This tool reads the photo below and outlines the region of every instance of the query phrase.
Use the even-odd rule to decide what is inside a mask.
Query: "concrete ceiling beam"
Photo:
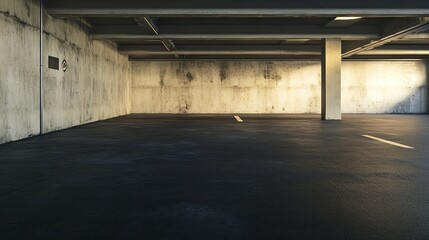
[[[159,31],[155,22],[149,17],[141,17],[139,18],[134,18],[134,20],[140,28],[141,28],[145,31],[147,31],[151,32],[156,35],[159,35]]]
[[[394,55],[399,56],[403,55],[424,56],[429,56],[429,44],[427,45],[385,45],[378,48],[363,52],[356,54],[359,55],[385,56]]]
[[[380,30],[381,38],[376,40],[363,40],[354,42],[350,42],[343,44],[342,56],[345,58],[352,56],[361,52],[367,51],[384,45],[393,41],[402,39],[413,34],[429,30],[429,17],[418,17],[416,18],[403,18],[395,19],[383,25]]]
[[[166,49],[170,52],[176,50],[176,47],[173,41],[169,40],[161,40],[161,42]]]
[[[350,28],[325,28],[322,26],[298,26],[266,25],[221,25],[207,26],[203,25],[187,26],[171,26],[167,25],[159,26],[160,34],[158,35],[148,34],[137,26],[109,25],[102,25],[94,27],[91,34],[93,39],[126,40],[181,40],[185,39],[194,40],[273,40],[300,39],[319,39],[333,37],[349,40],[378,39],[380,36],[378,26],[357,26]]]
[[[101,9],[71,9],[49,8],[46,11],[52,16],[60,18],[81,17],[119,17],[123,18],[128,17],[132,18],[145,16],[158,17],[324,17],[347,16],[378,17],[398,17],[421,16],[425,16],[429,15],[429,9]]]
[[[147,16],[152,17],[163,17],[167,16],[174,17],[188,17],[193,16],[222,17],[228,16],[239,17],[266,17],[325,16],[329,17],[342,16],[383,17],[425,16],[429,15],[429,2],[420,0],[410,0],[406,1],[400,0],[381,1],[367,0],[354,1],[336,0],[323,1],[319,0],[310,0],[290,1],[268,0],[263,1],[255,0],[238,0],[234,1],[228,0],[183,0],[179,1],[175,0],[147,0],[143,1],[129,0],[77,0],[71,1],[45,0],[45,7],[48,13],[53,16],[62,17],[139,17]]]
[[[150,31],[155,35],[159,35],[160,33],[159,29],[158,29],[157,25],[154,20],[149,17],[144,17],[142,18],[135,18],[136,23],[138,24],[140,28],[141,28],[145,31],[149,30]],[[162,40],[160,41],[165,48],[168,52],[175,50],[175,44],[170,40]]]
[[[162,46],[156,45],[119,45],[118,50],[121,54],[134,55],[210,55],[231,55],[229,54],[238,55],[320,55],[320,45],[297,45],[293,46],[281,45],[213,45],[184,45],[176,46],[176,49],[170,52],[163,51]]]
[[[308,56],[321,56],[321,49],[320,45],[184,45],[176,46],[176,49],[166,53],[162,45],[119,45],[118,49],[121,54],[132,55],[136,56],[137,55],[143,56],[144,55],[271,55]],[[358,56],[388,56],[392,55],[399,56],[407,55],[422,56],[429,56],[429,45],[386,45],[379,48],[359,53]]]

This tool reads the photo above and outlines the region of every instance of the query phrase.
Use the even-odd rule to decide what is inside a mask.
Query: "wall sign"
[[[67,61],[65,60],[63,60],[61,65],[63,72],[66,72],[68,65],[67,66]]]

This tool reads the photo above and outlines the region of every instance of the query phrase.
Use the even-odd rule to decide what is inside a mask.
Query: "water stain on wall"
[[[185,66],[184,67],[184,62],[179,62],[179,63],[176,69],[176,75],[180,77],[181,76],[184,74],[184,70]]]
[[[268,79],[279,81],[282,79],[280,75],[275,71],[274,67],[274,63],[272,62],[267,62],[265,68],[263,72],[264,78],[265,79],[270,80]]]
[[[15,22],[20,24],[24,26],[30,27],[35,29],[39,29],[36,26],[26,22],[26,21],[22,19],[8,11],[1,11],[0,9],[0,14],[6,16],[4,17],[10,18],[15,21]]]
[[[138,62],[134,63],[137,69],[150,67],[157,71],[155,77],[157,78],[162,69],[166,69],[165,84],[169,87],[167,95],[165,87],[160,102],[156,97],[145,102],[145,108],[135,108],[134,112],[159,112],[159,105],[164,104],[165,113],[198,113],[202,112],[217,113],[229,113],[237,111],[267,113],[320,113],[321,105],[320,74],[320,64],[316,62],[271,62],[267,61],[231,62],[224,61],[204,62],[189,62],[163,62],[155,63]],[[395,96],[389,88],[378,91],[372,90],[371,94],[361,95],[367,90],[379,86],[374,81],[387,81],[396,77],[387,71],[398,67],[392,67],[390,62],[373,66],[373,62],[355,62],[347,64],[344,76],[343,97],[348,101],[343,106],[349,113],[406,112],[424,112],[429,104],[420,104],[428,99],[427,76],[429,76],[429,71],[418,64],[414,63],[404,69],[404,79],[409,82],[398,85],[400,91],[412,92],[409,87],[420,87],[417,93],[406,95],[411,97],[411,103],[402,103],[390,110],[390,106],[394,103],[386,101],[380,102],[380,94],[386,97]],[[140,100],[148,90],[144,91],[137,86],[134,91],[140,93],[141,97],[136,95],[134,101]],[[145,73],[138,71],[139,77],[146,79]],[[189,72],[194,80],[190,83],[187,76]],[[421,83],[414,83],[422,78],[426,79]],[[281,76],[282,80],[278,81],[273,80]],[[414,65],[419,67],[417,72]]]
[[[185,102],[186,103],[182,103],[181,105],[180,112],[185,114],[188,113],[189,109],[190,109],[190,105],[189,104]]]
[[[185,66],[186,62],[181,62],[178,65],[177,69],[176,67],[176,76],[180,78],[185,80],[185,81],[189,83],[193,81],[194,80],[194,76],[193,75],[190,71],[186,71],[187,67]],[[191,67],[192,69],[192,66]]]
[[[31,8],[28,2],[25,2],[25,8],[27,13],[27,17],[30,17],[31,15]]]
[[[162,88],[165,84],[164,80],[165,80],[166,69],[164,68],[165,69],[161,69],[160,72],[159,79],[160,79],[159,83],[161,87]]]
[[[187,72],[186,76],[188,81],[191,82],[195,79],[194,78],[193,75],[189,72]]]
[[[222,82],[227,79],[228,64],[226,63],[221,63],[220,67],[219,76],[221,80],[221,82]]]

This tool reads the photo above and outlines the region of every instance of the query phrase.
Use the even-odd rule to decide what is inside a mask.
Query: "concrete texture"
[[[194,240],[209,239],[312,239],[406,239],[429,240],[429,158],[429,115],[363,115],[344,115],[344,122],[323,122],[316,116],[242,116],[244,123],[237,123],[233,116],[204,116],[182,115],[178,116],[130,115],[0,146],[0,239],[155,239]],[[362,137],[363,133],[409,145],[416,149],[403,149]]]
[[[89,30],[85,23],[76,20],[66,20],[54,19],[45,15],[44,52],[44,113],[45,117],[44,126],[44,132],[49,132],[130,113],[131,108],[130,101],[130,68],[128,58],[118,54],[114,45],[106,42],[93,41],[88,37]],[[25,0],[5,0],[0,2],[0,23],[1,27],[0,38],[0,64],[3,66],[0,71],[0,144],[28,137],[39,133],[39,26],[39,1]],[[67,72],[58,71],[47,68],[48,55],[67,60],[69,66]]]
[[[366,62],[347,62],[343,63],[342,84],[342,111],[345,113],[429,113],[428,95],[429,91],[428,85],[429,77],[429,61],[380,61],[374,62],[368,61]]]
[[[34,1],[1,0],[0,3],[0,67],[0,144],[6,142],[23,138],[39,133],[39,67],[40,63],[39,46],[39,17],[37,13],[38,3]]]
[[[300,61],[271,62],[263,61],[237,61],[233,62],[211,61],[171,61],[161,61],[157,62],[132,62],[132,112],[137,113],[321,113],[321,69],[320,62]],[[347,61],[342,63],[342,112],[347,113],[424,113],[428,112],[428,78],[427,61]]]
[[[342,52],[342,48],[341,39],[324,39],[322,45],[323,50],[322,51],[321,85],[322,105],[321,114],[323,120],[341,120],[341,78]]]
[[[46,33],[44,41],[44,54],[59,57],[61,61],[66,58],[69,69],[65,72],[45,68],[44,89],[44,94],[45,131],[49,132],[100,120],[128,114],[131,110],[130,94],[131,86],[130,68],[128,56],[118,54],[116,47],[111,43],[99,41],[93,41],[89,39],[89,28],[84,24],[76,20],[62,20],[46,17]],[[47,57],[45,57],[45,66],[47,66]]]

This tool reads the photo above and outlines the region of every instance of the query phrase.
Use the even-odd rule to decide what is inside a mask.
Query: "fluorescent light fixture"
[[[357,20],[362,18],[363,17],[349,16],[343,16],[341,17],[337,17],[333,20],[336,21],[344,21]]]
[[[285,40],[282,44],[300,44],[310,41],[310,39],[289,39]]]

